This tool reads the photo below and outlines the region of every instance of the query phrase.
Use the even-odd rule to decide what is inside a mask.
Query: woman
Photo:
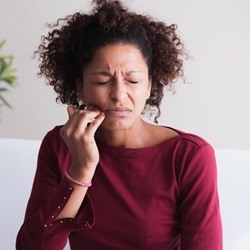
[[[39,153],[37,169],[31,195],[28,203],[24,222],[17,237],[16,249],[63,249],[69,236],[71,249],[110,249],[179,249],[206,250],[222,249],[221,224],[216,179],[216,167],[213,149],[203,138],[171,128],[147,123],[139,116],[146,110],[157,108],[155,123],[160,114],[160,105],[163,94],[163,87],[169,85],[180,76],[183,76],[181,57],[184,53],[182,44],[176,33],[176,26],[154,21],[152,18],[127,11],[119,1],[102,1],[93,1],[96,5],[90,15],[78,13],[60,20],[53,26],[54,30],[45,37],[37,52],[41,57],[40,73],[46,77],[57,93],[62,103],[67,103],[69,118],[64,126],[57,126],[44,137]]]

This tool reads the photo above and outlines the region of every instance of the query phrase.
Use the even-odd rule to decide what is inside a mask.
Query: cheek
[[[100,106],[107,102],[107,93],[104,93],[104,91],[97,90],[91,89],[90,91],[86,91],[85,94],[85,101],[87,105],[95,105]]]
[[[146,101],[146,100],[148,97],[148,92],[147,88],[145,88],[141,89],[143,88],[139,89],[135,91],[134,92],[134,97],[138,102],[142,102]]]

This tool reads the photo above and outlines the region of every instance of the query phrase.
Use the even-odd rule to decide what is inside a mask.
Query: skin
[[[72,162],[69,168],[68,173],[76,179],[86,183],[91,182],[95,172],[99,159],[99,152],[95,140],[95,136],[107,143],[115,146],[140,148],[154,145],[179,134],[172,130],[144,122],[140,117],[140,115],[144,108],[146,100],[150,96],[151,84],[148,74],[148,67],[139,49],[132,45],[118,44],[112,44],[103,47],[96,51],[92,60],[83,72],[83,82],[78,83],[78,94],[84,101],[88,108],[87,110],[76,110],[68,105],[67,109],[69,118],[65,125],[61,128],[60,133],[72,155]],[[88,189],[72,182],[74,190],[66,205],[57,218],[74,218],[77,214]],[[118,107],[126,107],[129,111],[114,114],[110,110]]]
[[[133,45],[119,44],[112,44],[100,48],[95,54],[91,62],[85,69],[83,73],[83,82],[79,89],[82,98],[88,107],[90,105],[96,106],[105,112],[106,117],[98,129],[96,134],[98,138],[114,146],[133,147],[143,146],[142,138],[145,138],[145,132],[147,133],[149,128],[148,124],[141,119],[140,115],[144,108],[146,100],[150,95],[151,86],[151,82],[148,75],[148,67],[139,49]],[[128,115],[114,116],[110,114],[109,110],[118,107],[127,107],[130,111]],[[136,136],[137,142],[133,141]]]

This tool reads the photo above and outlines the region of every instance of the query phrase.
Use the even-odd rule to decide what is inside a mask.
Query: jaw
[[[132,134],[134,137],[134,134],[140,132],[143,124],[143,121],[140,116],[138,118],[132,115],[129,117],[117,117],[107,116],[102,123],[98,129],[100,134],[101,133],[102,133],[106,135],[111,134],[120,134],[119,132],[127,134],[127,136],[131,136]]]
[[[130,128],[133,124],[133,119],[132,119],[128,117],[117,117],[107,116],[104,120],[100,127],[104,128],[104,129],[112,132],[113,131],[125,130]]]

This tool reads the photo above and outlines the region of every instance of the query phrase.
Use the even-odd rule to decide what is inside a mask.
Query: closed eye
[[[111,81],[107,81],[105,82],[99,82],[96,84],[100,85],[103,85],[108,83]],[[136,84],[140,82],[137,81],[127,81],[132,84]]]
[[[97,84],[99,85],[103,85],[109,83],[109,81],[105,81],[107,82],[98,82]]]

